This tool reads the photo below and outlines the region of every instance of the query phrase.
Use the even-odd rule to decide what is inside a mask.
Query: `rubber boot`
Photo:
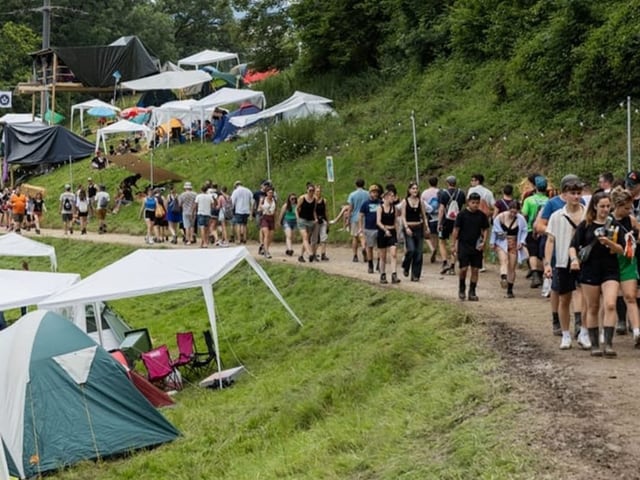
[[[599,327],[593,327],[588,329],[588,332],[591,344],[591,356],[597,357],[601,357],[603,354],[599,344]]]
[[[627,312],[626,304],[622,296],[618,296],[616,301],[617,323],[615,330],[617,334],[621,335],[625,335],[627,330],[626,322]]]
[[[604,356],[609,358],[617,356],[617,354],[612,346],[612,342],[614,334],[614,327],[606,327],[605,325],[604,330],[605,343],[604,348]]]

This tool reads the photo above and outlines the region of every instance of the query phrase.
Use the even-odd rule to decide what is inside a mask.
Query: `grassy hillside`
[[[299,328],[249,268],[239,268],[214,287],[222,357],[225,367],[244,364],[248,371],[235,386],[225,391],[205,390],[190,382],[176,397],[177,406],[162,411],[184,434],[177,441],[130,457],[80,465],[52,476],[57,479],[222,479],[415,478],[533,478],[538,464],[514,428],[518,407],[505,399],[507,385],[495,375],[497,361],[482,345],[472,319],[455,307],[417,295],[379,288],[345,278],[334,278],[317,271],[265,263],[266,270],[305,325]],[[175,353],[175,332],[186,330],[201,331],[208,327],[201,292],[197,289],[111,302],[133,327],[149,327],[155,346],[166,342]],[[128,253],[131,247],[43,239],[56,246],[61,270],[79,272],[84,276]],[[4,258],[1,266],[15,266],[18,260]]]

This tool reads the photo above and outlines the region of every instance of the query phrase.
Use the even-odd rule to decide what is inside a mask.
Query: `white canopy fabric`
[[[122,111],[117,107],[106,102],[102,101],[98,99],[92,99],[84,102],[72,105],[71,112],[70,129],[73,130],[73,120],[75,111],[79,109],[80,115],[80,119],[81,129],[84,129],[84,125],[83,120],[84,111],[95,107],[99,107],[108,108],[116,112]]]
[[[0,236],[0,256],[8,256],[31,257],[45,256],[50,258],[51,268],[53,271],[57,270],[57,260],[55,252],[55,248],[49,245],[29,239],[17,233],[13,232]]]
[[[29,113],[8,113],[0,117],[0,124],[16,124],[36,122],[41,122],[42,124],[42,119],[33,115]]]
[[[170,101],[152,110],[151,119],[151,124],[155,126],[163,124],[173,118],[177,118],[182,121],[184,125],[188,127],[192,121],[198,118],[198,115],[192,111],[192,107],[198,102],[192,98],[184,100]]]
[[[96,137],[96,150],[99,149],[101,139],[103,144],[103,152],[108,151],[106,145],[106,136],[119,133],[133,133],[140,132],[144,134],[148,143],[151,141],[153,133],[152,129],[145,125],[138,124],[124,119],[119,121],[98,130]]]
[[[179,60],[178,62],[178,66],[192,66],[196,67],[204,65],[216,65],[220,62],[228,60],[236,60],[236,63],[239,64],[239,56],[235,53],[224,52],[209,50],[207,49]]]
[[[222,278],[245,259],[298,324],[303,324],[286,302],[264,270],[250,254],[245,246],[225,249],[213,250],[166,250],[140,249],[104,268],[68,288],[53,295],[40,303],[38,308],[49,309],[57,309],[67,307],[76,307],[110,300],[127,298],[189,288],[201,288],[204,296],[215,347],[219,371],[223,370],[219,355],[219,348],[212,285]]]
[[[207,72],[199,70],[191,70],[187,71],[168,71],[140,79],[124,82],[120,85],[124,88],[137,91],[144,91],[162,89],[183,89],[211,81],[211,76]]]
[[[0,290],[0,311],[15,308],[37,304],[53,294],[66,288],[80,280],[80,275],[72,273],[57,273],[33,271],[15,270],[0,270],[0,284],[3,286]]]
[[[299,118],[304,118],[310,116],[337,115],[335,111],[329,104],[333,102],[331,99],[303,92],[296,91],[291,97],[280,103],[258,113],[250,115],[233,117],[229,120],[232,124],[240,128],[249,126],[259,121],[276,117],[288,120]]]

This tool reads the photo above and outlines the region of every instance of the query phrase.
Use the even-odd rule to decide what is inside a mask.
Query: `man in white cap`
[[[59,210],[64,226],[64,231],[65,235],[68,233],[73,235],[73,220],[74,206],[76,202],[75,196],[72,192],[70,183],[64,186],[64,191],[59,198]]]
[[[178,200],[182,213],[182,218],[185,234],[183,241],[187,244],[195,243],[194,231],[195,221],[195,216],[196,202],[195,204],[196,195],[193,191],[191,182],[184,182],[184,191],[179,195]]]

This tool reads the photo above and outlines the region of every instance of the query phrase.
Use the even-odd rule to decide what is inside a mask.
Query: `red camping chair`
[[[174,367],[170,357],[169,351],[166,345],[162,345],[147,352],[141,353],[141,358],[147,370],[149,381],[166,387],[178,389],[182,389],[182,384],[179,373]]]
[[[174,368],[190,366],[195,357],[195,346],[193,332],[180,332],[176,334],[176,338],[179,354],[178,358],[173,361],[172,364]]]

